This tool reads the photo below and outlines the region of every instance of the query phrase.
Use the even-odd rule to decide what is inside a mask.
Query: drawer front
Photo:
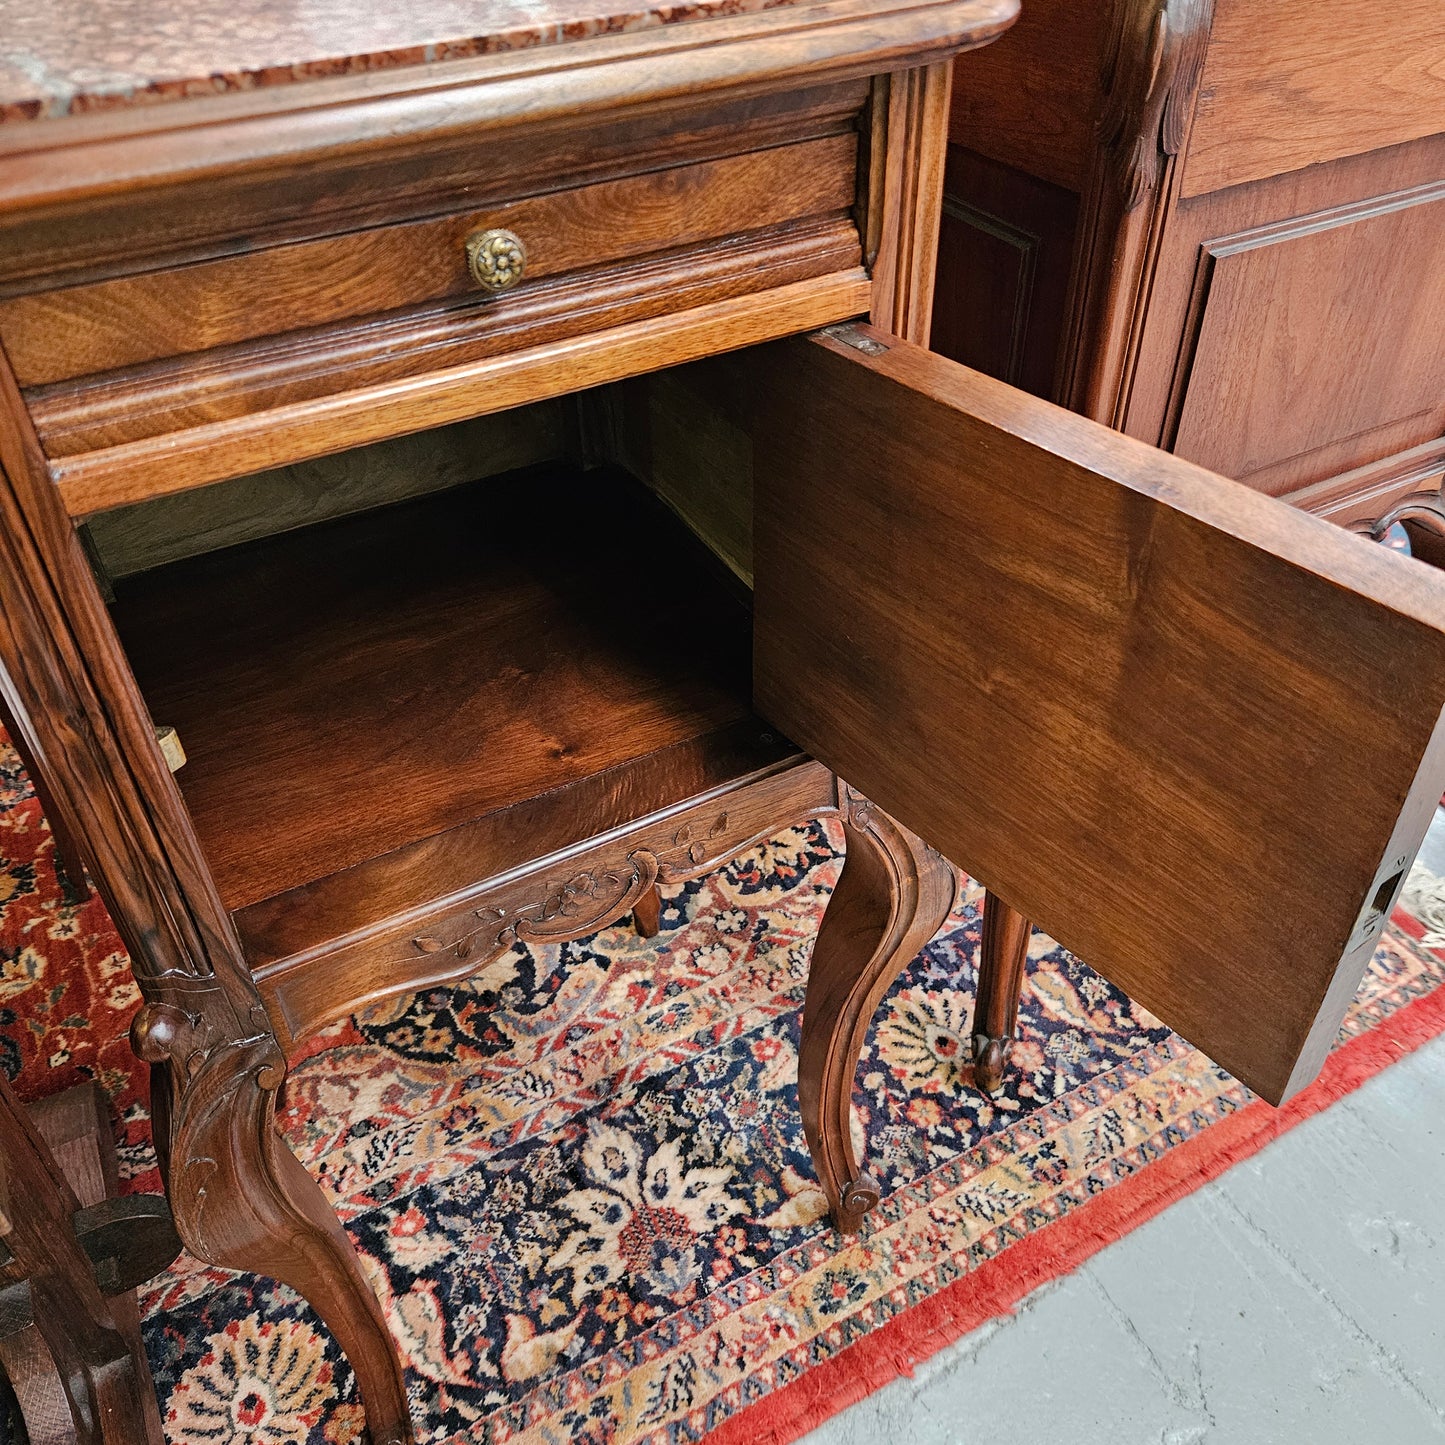
[[[119,190],[81,219],[65,210],[0,215],[0,330],[67,511],[77,516],[580,390],[727,349],[811,329],[869,309],[871,290],[858,217],[869,213],[859,145],[870,116],[868,80],[841,80],[744,97],[677,97],[664,106],[558,126],[445,129],[420,142],[318,163],[250,169],[210,180]],[[514,233],[526,253],[522,276],[507,290],[485,290],[471,276],[468,239],[490,230]]]
[[[1331,1044],[1445,785],[1445,576],[1243,487],[917,348],[858,327],[777,344],[749,363],[755,419],[755,704],[762,715],[1270,1100],[1281,1101],[1313,1077]]]
[[[36,386],[305,329],[349,323],[410,307],[485,296],[467,267],[467,238],[491,228],[513,232],[525,250],[525,267],[512,295],[551,279],[663,251],[702,245],[738,234],[848,210],[855,197],[856,137],[845,133],[442,216],[270,248],[210,261],[0,301],[0,333],[21,386]]]

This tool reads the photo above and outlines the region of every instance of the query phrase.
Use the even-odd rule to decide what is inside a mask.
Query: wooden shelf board
[[[705,777],[708,737],[729,738],[750,719],[750,620],[707,551],[640,485],[619,473],[583,473],[558,464],[183,561],[117,584],[116,622],[155,721],[177,727],[190,761],[177,777],[227,906],[239,910],[500,814],[691,743]]]

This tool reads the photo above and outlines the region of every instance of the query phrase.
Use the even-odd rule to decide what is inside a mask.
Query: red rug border
[[[1445,1031],[1445,986],[1441,986],[1332,1051],[1318,1079],[1279,1109],[1257,1099],[1051,1225],[1036,1232],[783,1387],[732,1416],[706,1435],[707,1445],[786,1445],[913,1368],[990,1318],[1011,1312],[1019,1301],[1048,1280],[1071,1273],[1101,1249],[1355,1089],[1390,1065]],[[1416,942],[1424,935],[1421,923],[1400,911],[1392,921]]]

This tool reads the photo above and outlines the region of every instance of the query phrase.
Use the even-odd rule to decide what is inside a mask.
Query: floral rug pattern
[[[315,1042],[288,1081],[281,1115],[289,1140],[326,1187],[363,1254],[408,1362],[408,1384],[421,1439],[432,1442],[689,1442],[1239,1109],[1249,1093],[1045,936],[1035,935],[1014,1064],[1002,1098],[976,1093],[967,1052],[981,894],[970,885],[943,934],[905,971],[880,1008],[859,1075],[855,1120],[886,1196],[861,1236],[843,1240],[830,1229],[802,1137],[796,1098],[798,1019],[816,921],[840,867],[835,834],[818,825],[791,831],[711,877],[666,894],[661,937],[644,942],[624,922],[576,944],[508,954],[463,988],[430,991],[351,1019]],[[70,904],[57,892],[47,833],[12,756],[0,752],[0,1050],[31,1092],[47,1093],[92,1073],[116,1098],[127,1171],[151,1188],[142,1086],[122,1034],[138,999],[99,903]],[[143,1291],[148,1350],[172,1441],[315,1445],[363,1438],[352,1372],[303,1300],[267,1279],[216,1271],[186,1259]],[[1445,963],[1392,928],[1384,939],[1344,1031],[1357,1034],[1445,981]]]

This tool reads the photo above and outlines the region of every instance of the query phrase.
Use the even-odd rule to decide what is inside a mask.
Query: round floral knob
[[[465,249],[469,270],[476,283],[488,291],[499,292],[514,286],[522,277],[526,262],[525,250],[521,241],[513,232],[503,229],[490,229],[474,233],[467,238]]]

